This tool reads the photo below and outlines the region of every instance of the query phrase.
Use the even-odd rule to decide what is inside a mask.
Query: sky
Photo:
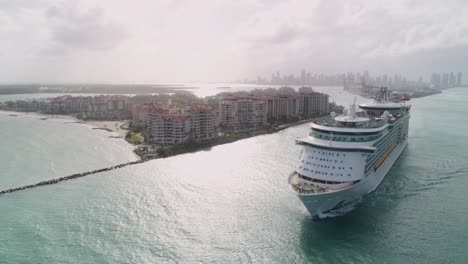
[[[325,0],[133,0],[0,0],[0,83],[52,82],[105,83],[218,82],[226,82],[260,75],[268,78],[274,72],[298,74],[302,68],[314,72],[331,73],[368,70],[372,74],[402,74],[415,79],[421,76],[427,81],[432,72],[462,71],[468,77],[468,1],[444,0],[345,1]]]

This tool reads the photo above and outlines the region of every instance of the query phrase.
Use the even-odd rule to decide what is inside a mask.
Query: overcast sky
[[[38,0],[0,0],[0,83],[17,82],[77,82],[146,83],[150,82],[227,81],[260,75],[271,77],[271,72],[297,73],[303,68],[315,72],[327,73],[369,70],[373,75],[384,72],[404,74],[412,78],[422,76],[427,80],[432,71],[463,71],[468,78],[468,1],[437,0],[407,1],[259,0],[134,0],[78,0],[74,1]]]

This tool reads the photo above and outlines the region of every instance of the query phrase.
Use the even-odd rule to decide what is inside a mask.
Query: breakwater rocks
[[[128,166],[142,163],[148,160],[146,159],[142,159],[140,160],[134,161],[117,165],[110,167],[95,170],[81,173],[73,174],[68,176],[39,182],[39,183],[32,184],[20,187],[13,188],[1,191],[0,190],[0,195],[5,194],[31,189],[43,186],[51,185],[56,184],[63,181],[75,179],[98,173],[109,171],[122,168]]]

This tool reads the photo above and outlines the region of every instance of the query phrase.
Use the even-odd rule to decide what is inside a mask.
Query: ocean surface
[[[353,212],[332,220],[314,223],[300,202],[290,190],[286,178],[294,168],[299,157],[300,147],[294,145],[294,139],[308,135],[308,125],[293,127],[274,134],[259,136],[216,147],[209,150],[162,159],[36,189],[0,196],[0,263],[466,263],[468,234],[468,121],[468,89],[455,88],[429,97],[412,100],[409,144],[378,189],[367,197]],[[32,115],[11,116],[3,111],[0,115],[0,190],[103,167],[136,159],[131,147],[122,140],[109,138],[110,132],[96,130],[84,124],[71,124],[59,119],[42,120]],[[330,93],[337,103],[349,104],[355,97],[335,87],[321,89]]]

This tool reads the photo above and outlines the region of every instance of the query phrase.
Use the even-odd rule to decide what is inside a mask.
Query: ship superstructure
[[[324,218],[337,216],[351,211],[364,195],[375,190],[407,145],[410,107],[406,102],[394,99],[386,88],[382,88],[373,102],[360,104],[357,112],[354,104],[350,106],[349,112],[337,117],[333,112],[329,117],[318,120],[311,125],[310,136],[295,141],[303,147],[299,164],[294,172],[289,176],[288,181],[293,190],[314,218]]]

